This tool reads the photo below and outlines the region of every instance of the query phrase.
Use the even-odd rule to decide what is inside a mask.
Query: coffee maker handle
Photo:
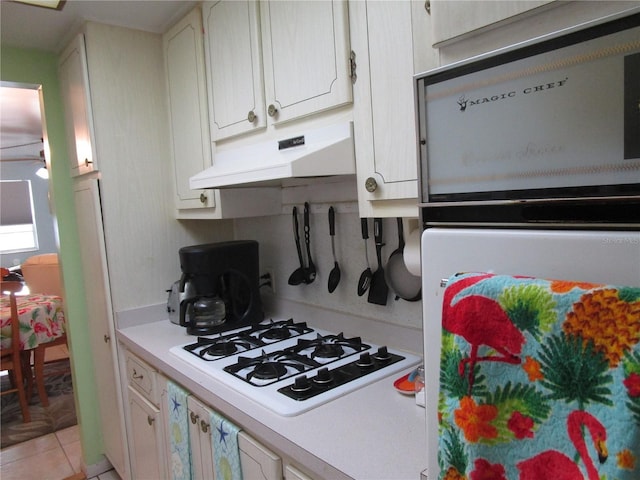
[[[180,312],[179,321],[180,326],[186,327],[187,325],[186,316],[188,305],[195,303],[197,297],[193,297],[182,301],[181,303],[180,301]]]
[[[186,282],[188,279],[189,278],[187,274],[183,273],[182,274],[179,281],[179,291],[180,293],[184,293],[185,291],[185,286]]]

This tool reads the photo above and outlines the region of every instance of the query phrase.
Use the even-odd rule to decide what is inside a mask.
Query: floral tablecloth
[[[17,296],[17,301],[20,330],[21,349],[32,349],[43,343],[48,343],[64,335],[66,330],[66,321],[63,306],[63,300],[60,296],[32,294],[25,296]],[[8,296],[4,295],[0,298],[0,346],[7,349],[11,344],[10,304]]]

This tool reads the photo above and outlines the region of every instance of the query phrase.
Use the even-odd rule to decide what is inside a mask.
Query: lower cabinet
[[[266,448],[244,432],[240,431],[238,435],[238,441],[243,477],[243,479],[249,480],[280,480],[282,477],[282,462],[280,457]]]
[[[136,479],[168,479],[166,457],[166,431],[164,418],[161,412],[161,400],[159,385],[167,382],[157,371],[140,359],[126,352],[125,357],[127,378],[128,410],[128,428],[131,470],[131,478]]]
[[[132,470],[132,477],[138,479],[168,479],[164,459],[164,431],[159,408],[151,403],[135,390],[129,386],[129,404],[131,423],[131,437],[130,442]]]
[[[201,479],[203,480],[213,478],[214,466],[210,417],[211,412],[204,404],[195,397],[189,396],[187,400],[189,421],[189,434],[191,453],[192,479],[197,480]]]
[[[284,472],[284,479],[287,480],[313,480],[313,479],[292,465],[286,465]]]
[[[169,426],[169,408],[167,378],[138,357],[126,351],[125,358],[128,386],[127,390],[128,400],[128,429],[132,479],[172,479],[171,461],[172,457]],[[188,431],[191,465],[191,479],[196,480],[212,480],[215,471],[211,418],[212,409],[197,397],[188,394],[187,399]],[[243,430],[238,435],[238,445],[242,477],[246,480],[311,480],[313,479],[288,462],[284,467],[282,458]]]
[[[192,474],[192,479],[211,479],[215,468],[214,464],[212,442],[212,428],[210,424],[211,410],[202,402],[194,396],[189,396],[187,400],[189,420],[189,434],[191,450]],[[269,450],[247,434],[242,431],[238,433],[238,444],[243,479],[260,480],[280,480],[282,476],[282,462],[279,456]]]

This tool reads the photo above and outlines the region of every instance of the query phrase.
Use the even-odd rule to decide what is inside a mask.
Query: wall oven
[[[627,226],[640,221],[640,12],[631,15],[578,30],[572,30],[494,52],[415,76],[415,90],[420,166],[420,196],[421,212],[425,225],[452,224],[527,224],[553,223]]]
[[[447,280],[462,272],[499,275],[517,278],[526,277],[640,287],[640,79],[640,14],[636,8],[633,13],[545,37],[415,76],[419,159],[420,211],[424,229],[421,246],[427,445],[427,480],[442,479],[438,454],[442,452],[439,410],[442,352]],[[490,361],[495,351],[485,344],[473,344],[462,333],[447,332],[472,352]],[[497,363],[486,361],[479,370]]]

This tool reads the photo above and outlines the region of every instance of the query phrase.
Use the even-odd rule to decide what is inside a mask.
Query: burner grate
[[[265,386],[270,384],[310,370],[320,366],[320,364],[311,359],[286,350],[268,353],[263,350],[261,355],[256,357],[249,357],[239,356],[235,364],[224,367],[225,371],[250,384],[256,386]]]
[[[303,354],[315,359],[336,359],[341,358],[369,349],[370,346],[362,342],[360,337],[346,338],[343,333],[335,335],[334,334],[322,335],[318,334],[316,339],[300,339],[295,347],[290,347],[292,351]]]
[[[272,321],[261,323],[241,331],[213,337],[197,337],[197,342],[182,347],[188,352],[205,361],[216,361],[238,353],[244,353],[280,341],[313,332],[313,329],[308,327],[305,322],[294,322],[292,318],[288,320]]]
[[[267,353],[263,350],[261,355],[253,357],[239,356],[236,363],[223,367],[225,371],[254,386],[265,386],[331,363],[369,349],[370,345],[362,343],[360,337],[347,338],[342,333],[335,335],[331,334],[325,335],[318,334],[315,339],[298,339],[296,344],[285,349]]]

